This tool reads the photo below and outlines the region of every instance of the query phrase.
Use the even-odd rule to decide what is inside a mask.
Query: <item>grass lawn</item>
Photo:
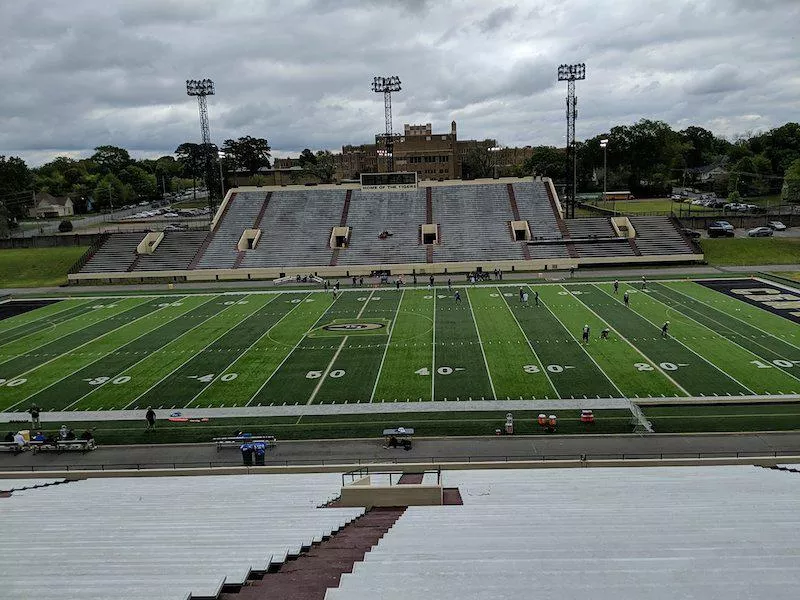
[[[69,269],[84,253],[88,247],[82,246],[64,247],[20,249],[1,250],[0,256],[0,285],[5,288],[54,286],[66,283],[66,276]]]
[[[784,431],[800,429],[800,404],[737,404],[732,405],[667,406],[644,407],[645,414],[652,424],[655,431],[661,433],[760,431]]]
[[[181,208],[185,209],[192,208],[204,208],[208,206],[208,202],[207,199],[198,199],[196,200],[185,200],[171,203],[171,208]]]
[[[776,274],[781,277],[786,277],[792,279],[796,281],[800,281],[800,272],[794,272],[786,273],[782,272]]]
[[[705,258],[710,264],[721,265],[752,265],[775,264],[792,264],[800,262],[800,238],[739,238],[735,239],[724,238],[720,239],[700,239],[700,244],[705,254]]]

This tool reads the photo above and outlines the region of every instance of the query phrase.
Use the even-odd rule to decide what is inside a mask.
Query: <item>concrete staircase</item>
[[[338,587],[341,575],[352,572],[354,564],[363,560],[365,555],[379,542],[405,511],[405,507],[393,508],[373,508],[309,550],[283,563],[273,572],[266,573],[262,579],[250,582],[235,593],[225,593],[220,596],[224,600],[323,600],[328,589]]]

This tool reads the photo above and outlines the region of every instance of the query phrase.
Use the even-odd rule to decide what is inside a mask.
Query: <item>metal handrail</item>
[[[440,472],[442,464],[453,463],[509,462],[520,461],[535,462],[570,461],[583,462],[595,460],[612,460],[617,461],[693,459],[737,458],[771,459],[800,456],[800,449],[788,450],[740,452],[615,453],[530,455],[460,456],[421,457],[407,456],[402,459],[392,458],[350,458],[293,460],[289,459],[265,461],[265,466],[276,466],[281,467],[314,465],[327,466],[363,465],[358,469],[348,471],[348,473],[389,473],[386,469],[370,471],[369,465],[404,464],[437,465]],[[136,463],[80,464],[54,464],[14,466],[0,464],[0,471],[15,472],[29,472],[63,470],[68,471],[93,470],[97,471],[126,470],[138,471],[152,469],[200,469],[229,468],[243,465],[238,461],[203,461],[201,462],[158,462]],[[429,469],[430,473],[436,469]]]

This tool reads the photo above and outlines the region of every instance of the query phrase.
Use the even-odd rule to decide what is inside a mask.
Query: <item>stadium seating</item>
[[[570,219],[565,222],[572,238],[601,238],[616,237],[616,233],[611,225],[609,219],[600,217],[601,218],[582,218]]]
[[[517,205],[519,209],[521,219],[528,220],[533,238],[558,239],[563,238],[558,226],[557,217],[550,206],[544,182],[518,182],[513,184]]]
[[[749,466],[693,467],[446,472],[446,484],[459,486],[464,506],[410,507],[381,541],[351,572],[343,574],[338,588],[328,589],[326,600],[399,600],[408,598],[478,600],[489,598],[516,598],[620,600],[694,598],[714,599],[745,598],[795,599],[800,588],[800,542],[796,534],[797,513],[800,508],[800,479],[794,474]]]
[[[138,245],[144,237],[144,233],[121,233],[110,235],[106,241],[83,267],[80,272],[91,273],[125,272],[137,258],[136,250]]]
[[[245,229],[252,228],[256,218],[260,211],[266,196],[266,192],[239,192],[231,200],[228,205],[225,216],[217,225],[216,229],[212,232],[209,244],[198,262],[197,267],[201,269],[226,269],[233,268],[238,252],[237,245]]]
[[[698,252],[669,217],[629,217],[637,235],[634,241],[609,241],[616,236],[609,217],[563,219],[557,214],[544,182],[514,180],[510,183],[489,182],[473,184],[433,185],[412,190],[377,192],[341,187],[310,187],[236,192],[231,197],[214,230],[208,234],[185,232],[168,232],[153,254],[137,256],[134,250],[144,234],[112,234],[82,268],[81,273],[199,269],[274,268],[294,275],[307,267],[436,263],[486,261],[523,261],[528,259],[587,258],[597,263],[597,259],[663,255],[686,255]],[[350,237],[347,248],[330,248],[331,228],[341,225],[350,226]],[[438,225],[439,243],[429,247],[420,243],[420,225],[430,222]],[[532,244],[514,241],[509,222],[518,220],[528,222]],[[240,252],[237,247],[245,229],[260,228],[261,234],[255,248]],[[378,237],[383,230],[393,233],[384,239]],[[574,246],[560,241],[575,240]]]
[[[364,513],[360,508],[316,509],[337,494],[342,480],[338,474],[315,474],[307,475],[273,475],[92,479],[14,493],[2,501],[0,560],[0,587],[3,597],[45,600],[72,597],[88,600],[115,598],[151,600],[184,599],[191,593],[194,597],[216,597],[223,584],[243,584],[251,570],[264,571],[271,562],[280,562]]]
[[[352,194],[347,225],[352,228],[350,243],[349,247],[340,253],[338,264],[351,265],[356,264],[421,263],[426,261],[426,251],[420,240],[419,226],[426,220],[426,194],[424,188],[405,192],[363,192],[355,190]],[[392,236],[379,241],[378,236],[384,230],[391,232]]]
[[[208,235],[208,231],[187,231],[185,232],[165,232],[164,237],[152,254],[141,254],[134,265],[133,271],[183,270],[187,269]]]
[[[510,208],[508,195],[505,184],[488,184],[479,186],[475,185],[438,186],[432,188],[433,212],[433,221],[440,226],[440,244],[433,247],[434,262],[481,260],[523,260],[521,244],[512,240],[509,223],[514,217]]]
[[[339,225],[346,194],[344,189],[318,189],[311,188],[300,190],[281,190],[273,194],[261,223],[262,236],[255,249],[247,251],[241,266],[245,268],[260,267],[318,266],[324,266],[330,263],[332,252],[329,244],[332,227]],[[244,227],[238,230],[240,236]]]
[[[677,229],[673,221],[667,217],[628,217],[636,232],[636,243],[643,255],[689,254],[694,252],[690,244]]]

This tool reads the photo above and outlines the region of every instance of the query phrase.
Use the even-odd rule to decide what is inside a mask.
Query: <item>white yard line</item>
[[[76,329],[63,334],[59,336],[48,340],[37,346],[27,349],[25,353],[21,355],[17,355],[5,360],[0,359],[0,366],[6,362],[13,360],[19,356],[23,356],[31,353],[41,348],[59,340],[109,319],[123,314],[146,303],[149,299],[145,299],[141,302],[137,303],[121,311],[115,311],[102,319],[94,321]],[[45,330],[40,330],[21,337],[0,346],[0,355],[2,355],[4,346],[19,342],[25,338],[40,333]],[[85,313],[62,322],[57,325],[60,325],[88,315]],[[99,311],[104,309],[96,309]]]
[[[32,368],[9,379],[15,379],[21,377],[55,361],[67,355],[71,354],[87,345],[105,337],[121,328],[136,322],[148,316],[153,313],[149,313],[130,321],[120,325],[84,343],[69,349],[66,351],[42,363],[38,364]],[[127,310],[131,310],[145,303],[141,303],[134,306]],[[102,322],[102,320],[92,324],[93,325]],[[115,313],[118,314],[124,314],[125,310],[123,313]]]
[[[14,405],[24,402],[67,379],[76,373],[97,363],[105,359],[111,354],[168,324],[174,321],[194,309],[190,309],[187,311],[180,313],[171,319],[143,333],[123,344],[112,349],[105,353],[100,357],[74,370],[48,385],[34,392],[19,402]],[[153,315],[170,307],[164,306],[142,317],[143,318]],[[60,410],[68,410],[75,402],[68,405]],[[116,377],[116,376],[109,378],[109,381]]]
[[[262,308],[258,307],[242,317],[227,330],[223,332],[198,351],[194,353],[186,360],[181,363],[169,373],[153,384],[138,396],[128,403],[124,408],[130,406],[173,375],[189,362],[198,356],[217,341],[229,332],[233,328],[253,314]],[[235,307],[236,303],[232,305],[216,314],[215,317],[218,316]],[[243,296],[243,300],[247,299],[250,295]]]
[[[54,318],[63,313],[91,303],[88,301],[71,306],[68,306],[56,312],[36,318],[21,324],[15,325],[6,329],[0,330],[0,336],[28,326],[39,323],[42,321]],[[67,322],[74,318],[81,316],[81,312],[72,317],[61,322]],[[21,339],[31,334],[26,334],[15,339]],[[3,342],[3,345],[12,342]],[[9,303],[11,300],[7,300]]]
[[[277,321],[266,330],[246,349],[241,353],[215,376],[213,380],[204,386],[202,390],[195,395],[186,405],[188,407],[194,402],[205,392],[223,375],[230,369],[246,354],[279,324],[299,307],[308,296],[306,293],[301,300]],[[271,304],[280,296],[276,296],[264,305],[263,308]]]
[[[116,374],[110,379],[114,379],[126,373],[170,344],[180,339],[198,327],[209,321],[222,312],[228,309],[224,309],[207,318],[190,329],[173,339],[167,340],[159,347],[150,352],[143,358],[137,361]],[[66,410],[106,386],[108,381],[92,389],[63,410]],[[184,316],[190,312],[207,305],[217,297],[213,297],[206,302],[181,315]]]
[[[793,343],[764,330],[757,326],[731,313],[724,313],[724,314],[733,318],[775,339],[800,350],[800,347]],[[705,302],[671,286],[665,286],[669,289],[678,293],[687,298],[702,304],[714,310],[722,312],[719,309]],[[759,308],[750,304],[745,303],[747,307],[751,307],[755,310],[759,310]],[[737,299],[728,296],[724,296],[725,298],[735,302]],[[776,316],[775,313],[767,313]],[[740,302],[745,302],[741,300],[738,300]]]
[[[249,406],[252,402],[261,392],[289,358],[293,354],[306,338],[306,337],[329,312],[336,303],[344,294],[340,293],[331,304],[302,336],[299,340],[287,354],[280,363],[252,396],[244,406]]]
[[[470,308],[471,315],[478,339],[478,341],[481,352],[492,392],[493,399],[498,399],[495,389],[483,346],[482,340],[474,313],[471,301],[469,298],[469,290],[465,286],[465,296]]]
[[[627,343],[632,348],[649,364],[661,373],[674,385],[688,396],[692,395],[676,381],[654,361],[647,356],[636,346],[607,321],[603,318],[577,296],[571,296],[575,299],[597,318],[613,331],[614,331],[619,338]],[[561,287],[566,291],[566,287],[562,286]]]
[[[706,359],[691,348],[673,336],[669,337],[674,340],[703,361],[739,385],[744,389],[755,395],[755,392],[746,386],[722,369]],[[636,314],[647,321],[657,329],[661,328],[639,312],[633,309],[630,309]],[[600,288],[596,285],[592,284],[593,287],[603,293],[620,303],[622,302]]]
[[[315,387],[306,404],[309,405],[313,403],[313,401],[321,388],[331,369],[348,339],[348,336],[344,336],[340,344],[331,360],[327,366]]]
[[[431,386],[431,401],[435,401],[435,389],[436,357],[436,289],[434,286],[432,295],[433,301],[433,305],[432,350]]]
[[[546,303],[542,301],[541,304],[551,314],[567,333],[576,343],[596,367],[618,392],[621,398],[625,398],[627,397],[619,388],[615,383],[605,372],[587,350],[583,344],[575,337],[566,325],[560,321],[553,311],[549,309]],[[533,291],[531,287],[527,286],[532,293]]]
[[[405,293],[405,289],[403,289],[401,293],[400,302],[399,300],[391,326],[388,338],[382,357],[379,368],[371,394],[369,402],[373,402],[380,378],[387,353],[391,342],[392,336],[397,320],[400,309]]]
[[[536,360],[541,371],[545,376],[556,398],[561,398],[549,375],[547,370],[534,349],[530,340],[523,329],[507,300],[498,287],[498,291],[512,317],[513,317],[523,337],[528,345]]]
[[[766,358],[746,348],[735,341],[724,336],[718,331],[680,311],[675,308],[648,294],[648,298],[660,304],[666,308],[677,312],[683,317],[690,320],[715,335],[733,344],[748,353],[752,356],[761,361],[770,361],[770,367],[775,368],[795,379],[800,382],[800,377],[791,373],[782,367],[779,367]],[[709,317],[710,320],[733,332],[733,330]],[[770,349],[762,346],[766,350]],[[774,353],[783,356],[777,352]]]
[[[344,336],[339,346],[323,373],[308,400],[306,403],[308,405],[312,404],[333,366],[348,339],[349,336]],[[361,309],[357,315],[356,319],[360,319],[374,294],[374,289],[366,299]]]

